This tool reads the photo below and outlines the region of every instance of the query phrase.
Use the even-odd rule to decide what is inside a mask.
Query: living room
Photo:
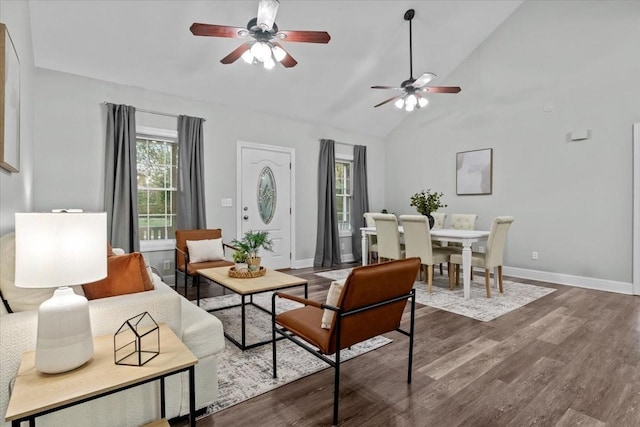
[[[636,1],[524,1],[439,84],[462,86],[461,94],[433,98],[429,107],[404,116],[400,124],[388,133],[376,135],[288,117],[227,106],[224,99],[198,100],[39,66],[32,40],[31,2],[0,0],[0,22],[7,24],[20,59],[21,94],[20,147],[20,173],[0,172],[0,235],[13,230],[15,212],[46,211],[67,206],[96,212],[103,209],[105,123],[104,101],[173,114],[187,114],[204,118],[205,154],[205,169],[207,223],[224,230],[225,241],[236,237],[239,219],[235,208],[221,207],[220,199],[236,198],[236,143],[240,141],[288,147],[296,151],[295,251],[292,255],[292,268],[311,267],[316,244],[318,140],[323,138],[367,146],[369,200],[372,211],[386,210],[399,214],[415,212],[409,205],[410,196],[425,187],[444,192],[448,212],[477,212],[479,229],[488,229],[494,217],[508,214],[518,218],[511,230],[505,255],[505,275],[631,295],[640,293],[637,262],[637,215],[638,184],[634,185],[633,123],[640,123],[640,55],[640,3]],[[484,148],[493,148],[493,193],[487,196],[456,196],[455,153]],[[175,126],[175,119],[144,113],[137,115],[139,124],[161,128]],[[374,109],[372,104],[362,104],[359,114],[377,116],[405,114],[389,105]],[[420,2],[397,2],[398,21],[392,24],[406,38],[402,13],[410,6],[420,11]],[[170,251],[145,254],[169,278],[173,270],[162,269],[161,260],[174,257]],[[406,75],[406,63],[401,62],[395,75],[366,85],[393,83]],[[216,47],[216,40],[209,40],[217,61],[232,44]],[[571,141],[571,132],[589,131],[586,140]],[[211,70],[211,79],[229,72]],[[350,243],[346,242],[343,256],[351,254]],[[326,96],[341,97],[340,89]],[[217,67],[241,67],[245,64],[221,65]],[[225,2],[211,2],[214,7],[223,7]],[[351,101],[337,98],[336,106]],[[54,21],[45,31],[56,31]],[[282,2],[282,10],[295,2]],[[334,34],[330,43],[341,43]],[[213,13],[205,22],[215,22]],[[313,55],[323,56],[320,47]],[[532,260],[533,250],[540,256]]]
[[[513,275],[632,294],[632,124],[637,121],[638,85],[634,77],[639,66],[635,48],[638,37],[636,2],[525,2],[443,82],[462,86],[461,94],[433,98],[431,107],[409,115],[390,134],[374,136],[281,117],[226,107],[222,100],[203,102],[34,66],[29,2],[2,2],[2,21],[8,25],[21,60],[21,173],[1,173],[0,232],[12,230],[14,212],[70,207],[97,210],[103,209],[104,101],[127,104],[156,111],[204,117],[205,155],[205,172],[208,225],[223,228],[226,240],[235,237],[237,211],[220,206],[220,199],[236,197],[235,162],[237,141],[284,146],[296,150],[295,251],[291,267],[311,266],[315,245],[316,197],[318,139],[324,138],[367,146],[370,209],[400,213],[414,213],[409,204],[410,195],[428,186],[444,193],[449,212],[477,212],[479,229],[487,229],[494,216],[507,213],[519,219],[512,232],[505,262]],[[493,147],[493,194],[486,196],[455,196],[455,152]],[[139,125],[162,127],[172,118],[138,113]],[[567,142],[568,133],[589,129],[593,137],[583,142]],[[594,95],[594,76],[604,76],[615,85]],[[368,107],[361,114],[384,115],[400,113]],[[584,232],[599,229],[606,223],[607,233]],[[595,252],[593,248],[613,248],[617,251]],[[531,260],[532,250],[539,252],[539,260]],[[351,253],[348,243],[344,255]]]

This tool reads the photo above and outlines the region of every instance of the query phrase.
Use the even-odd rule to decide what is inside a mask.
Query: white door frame
[[[633,238],[632,257],[633,269],[632,273],[633,287],[633,294],[640,295],[640,123],[635,123],[633,126],[633,188]]]
[[[254,143],[242,141],[237,141],[237,147],[236,158],[237,162],[236,169],[236,201],[237,212],[236,221],[236,235],[239,240],[241,238],[242,228],[241,218],[242,218],[242,205],[241,201],[242,193],[242,163],[241,154],[243,148],[247,148],[284,153],[288,153],[291,159],[290,180],[290,204],[291,208],[290,225],[290,247],[291,253],[290,266],[292,269],[295,264],[296,254],[296,249],[295,245],[296,239],[296,220],[295,197],[296,193],[295,184],[295,149],[287,147],[278,146]]]

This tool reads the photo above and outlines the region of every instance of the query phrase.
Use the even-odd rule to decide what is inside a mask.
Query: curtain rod
[[[179,116],[175,114],[167,113],[151,110],[150,110],[135,107],[133,108],[136,108],[136,112],[148,113],[149,114],[160,115],[170,117],[178,118]],[[106,101],[102,103],[105,104],[109,103]],[[206,118],[201,120],[206,121]]]

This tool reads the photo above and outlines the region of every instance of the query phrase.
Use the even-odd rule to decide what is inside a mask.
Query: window
[[[137,134],[137,168],[139,231],[140,241],[174,239],[176,226],[177,210],[177,167],[178,155],[177,132],[158,129],[144,128],[139,128]]]
[[[351,218],[352,196],[351,192],[352,188],[352,179],[351,177],[352,161],[349,161],[341,159],[336,159],[335,166],[336,190],[336,201],[337,209],[338,227],[340,232],[351,232]]]

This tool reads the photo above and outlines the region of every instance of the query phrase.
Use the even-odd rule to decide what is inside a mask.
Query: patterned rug
[[[308,375],[329,367],[330,366],[288,340],[282,340],[277,342],[277,366],[278,378],[272,378],[272,348],[269,344],[250,349],[243,352],[227,339],[225,349],[219,360],[218,378],[219,384],[219,396],[217,401],[208,407],[204,417]],[[246,345],[271,338],[271,319],[270,315],[252,306],[246,306]],[[212,313],[222,321],[225,331],[240,340],[241,333],[240,320],[240,307],[236,307]],[[347,360],[390,343],[393,340],[380,336],[353,346],[341,352],[341,360]],[[236,295],[226,295],[220,297],[201,299],[200,308],[211,309],[240,303],[240,297]],[[271,310],[271,292],[254,296],[254,303]],[[276,313],[300,306],[300,304],[286,300],[277,300]]]
[[[471,299],[464,299],[462,284],[453,290],[448,290],[448,278],[446,274],[442,276],[435,272],[432,293],[427,292],[425,282],[417,282],[413,285],[416,290],[416,302],[460,315],[483,321],[489,321],[508,313],[527,304],[555,291],[555,289],[505,280],[503,282],[504,293],[500,294],[493,286],[492,280],[491,298],[486,298],[486,294],[483,276],[476,276],[471,285]],[[341,280],[347,277],[352,269],[343,269],[319,273],[315,275],[333,280]]]

